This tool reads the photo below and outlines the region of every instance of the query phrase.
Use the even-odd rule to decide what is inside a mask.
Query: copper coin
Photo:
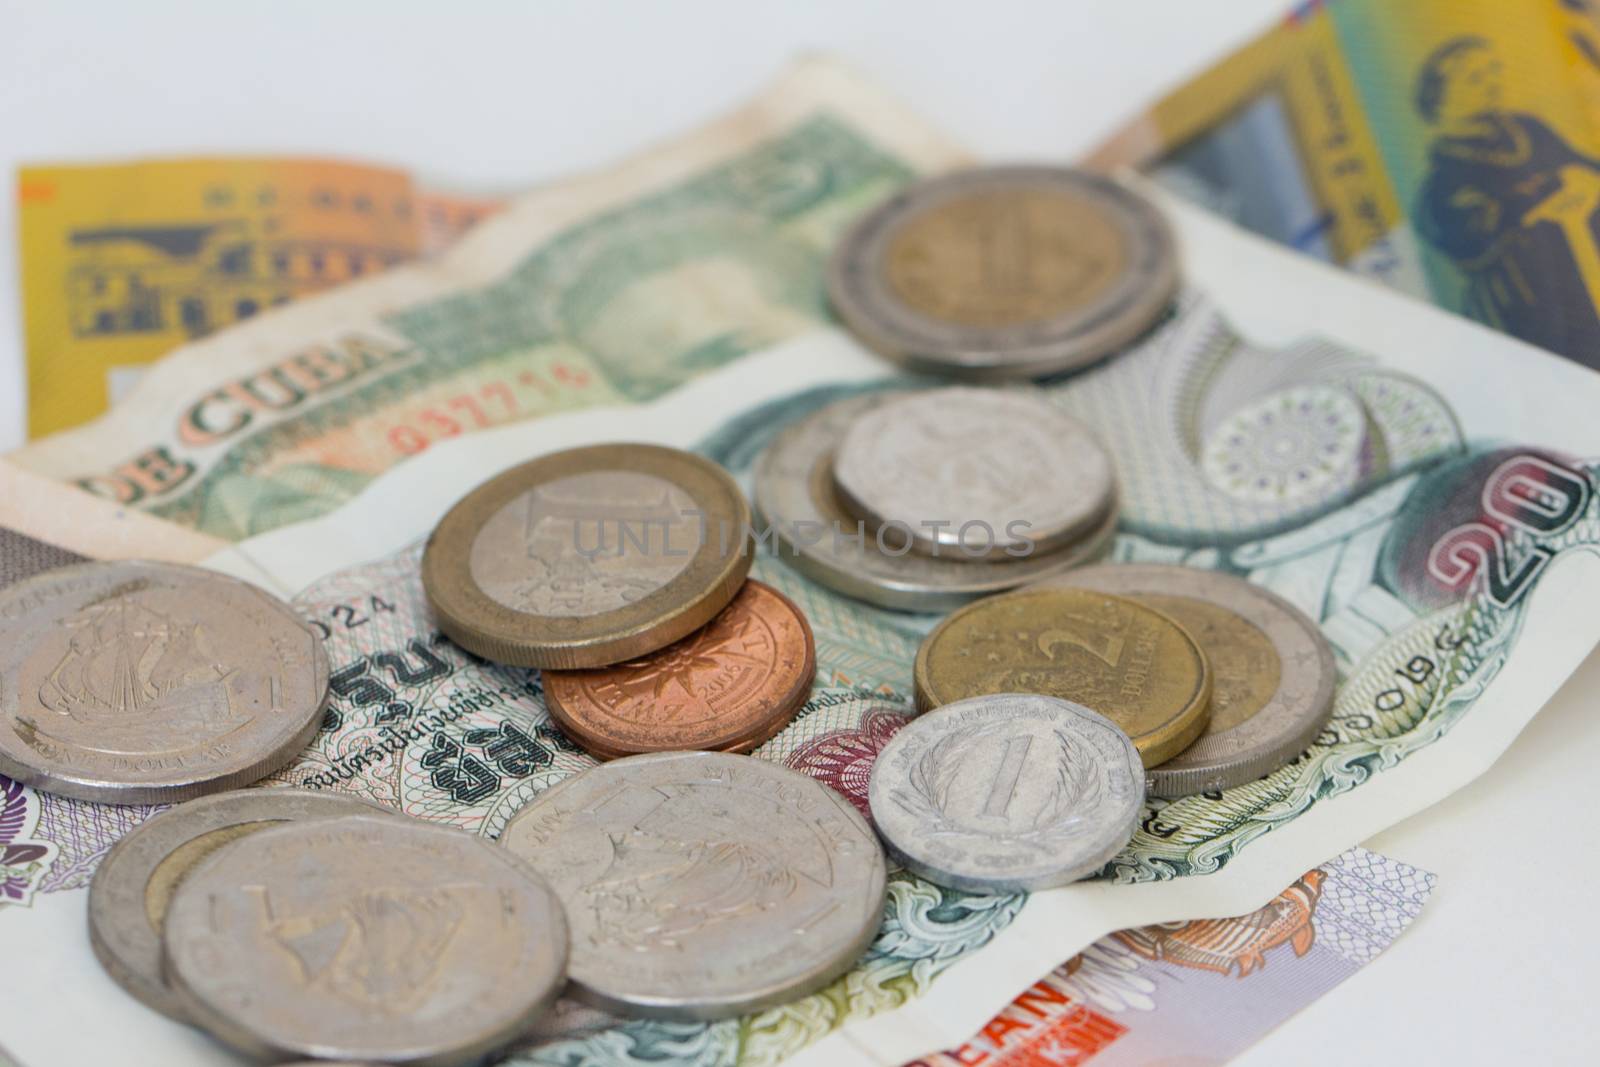
[[[602,759],[648,752],[683,750],[749,751],[778,733],[808,699],[815,675],[815,647],[811,629],[802,611],[790,599],[764,583],[748,579],[734,599],[705,628],[659,651],[613,667],[576,671],[546,671],[543,675],[547,706],[562,728],[593,754]]]

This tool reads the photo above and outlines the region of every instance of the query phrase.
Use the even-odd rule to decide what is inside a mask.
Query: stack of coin
[[[936,390],[863,394],[839,400],[779,432],[755,466],[755,501],[781,557],[821,584],[881,606],[910,611],[935,611],[1061,573],[1097,556],[1109,542],[1116,524],[1116,484],[1111,460],[1089,430],[1036,390],[951,387]]]
[[[1049,695],[1087,706],[1112,721],[1132,739],[1148,772],[1148,792],[1163,798],[1242,785],[1289,762],[1312,742],[1330,716],[1336,675],[1331,651],[1315,624],[1281,598],[1240,579],[1208,571],[1161,565],[1105,565],[1078,570],[1025,589],[979,601],[949,615],[922,642],[913,672],[918,709],[927,710],[986,694],[1022,692]]]
[[[650,445],[606,445],[555,453],[514,468],[471,491],[440,521],[426,548],[422,569],[423,586],[445,632],[461,646],[500,662],[540,667],[550,713],[571,737],[599,759],[673,749],[750,750],[780,731],[809,698],[815,672],[815,646],[808,622],[795,604],[772,587],[745,579],[751,564],[750,509],[737,484],[716,464],[688,453]]]

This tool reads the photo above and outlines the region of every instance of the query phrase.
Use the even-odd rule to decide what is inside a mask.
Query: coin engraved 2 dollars
[[[873,819],[890,850],[905,866],[931,882],[973,892],[1031,891],[1062,885],[1099,870],[1132,839],[1144,799],[1144,771],[1136,748],[1115,724],[1079,704],[1035,694],[995,694],[957,701],[912,720],[887,743],[873,767],[868,791]]]
[[[469,651],[503,663],[559,669],[603,667],[662,648],[704,625],[735,596],[750,567],[750,509],[739,487],[721,467],[696,455],[654,445],[622,444],[587,447],[551,454],[510,469],[473,490],[443,517],[428,540],[421,567],[423,587],[446,635]]]
[[[284,823],[243,837],[204,860],[178,888],[169,905],[163,938],[167,974],[189,1017],[232,1047],[261,1058],[315,1057],[436,1065],[469,1063],[523,1034],[560,991],[568,945],[566,925],[556,896],[538,876],[505,851],[456,829],[386,816],[361,816]]]
[[[602,764],[548,789],[510,819],[500,843],[528,861],[554,885],[571,918],[574,942],[569,972],[575,994],[607,1011],[669,1019],[712,1020],[755,1011],[804,996],[846,971],[871,941],[881,922],[886,880],[884,855],[868,824],[846,798],[812,779],[774,763],[743,755],[699,752],[639,755]]]
[[[836,246],[828,278],[830,300],[843,319],[871,348],[918,371],[974,380],[1037,378],[1084,366],[1124,346],[1150,327],[1170,302],[1178,283],[1177,254],[1170,231],[1156,207],[1114,181],[1069,168],[1042,166],[999,166],[971,169],[915,183],[864,215]]]
[[[248,784],[286,765],[303,749],[323,719],[329,669],[319,636],[283,602],[244,582],[202,569],[174,564],[130,561],[84,563],[41,573],[0,590],[0,773],[49,792],[85,800],[113,803],[166,802]]]
[[[1212,686],[1211,669],[1196,642],[1178,623],[1152,607],[1124,598],[1084,590],[1051,588],[1018,591],[976,602],[950,615],[931,632],[919,648],[913,673],[917,706],[926,710],[965,698],[999,692],[1041,693],[1082,704],[1112,720],[1131,737],[1147,767],[1157,766],[1186,748],[1206,727]]]

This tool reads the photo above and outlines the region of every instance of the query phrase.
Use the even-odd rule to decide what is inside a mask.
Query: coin
[[[362,815],[282,824],[260,830],[222,847],[196,867],[170,898],[163,936],[166,973],[187,1015],[228,1045],[259,1058],[312,1057],[442,1065],[470,1062],[522,1034],[560,991],[569,943],[560,903],[545,882],[508,852],[453,828],[386,816]]]
[[[513,468],[472,490],[445,515],[428,540],[421,567],[423,586],[444,633],[467,650],[503,663],[558,669],[579,669],[610,665],[660,649],[702,627],[734,597],[748,572],[750,511],[742,492],[722,467],[695,455],[654,445],[620,444],[587,447],[554,453]]]
[[[386,811],[378,806],[349,796],[305,790],[273,788],[232,791],[189,801],[148,819],[114,845],[97,866],[89,891],[88,916],[91,946],[103,967],[118,984],[146,1005],[170,1017],[182,1020],[181,1009],[161,973],[161,926],[172,894],[199,862],[224,845],[250,833],[286,821]]]
[[[872,941],[881,921],[886,882],[886,862],[871,828],[846,798],[803,774],[751,757],[724,753],[676,752],[634,756],[599,765],[547,790],[511,818],[500,842],[539,870],[556,888],[573,923],[573,955],[568,969],[575,994],[606,1011],[668,1019],[711,1021],[781,1004],[819,988],[848,969]]]
[[[1179,622],[1197,640],[1213,669],[1210,724],[1193,744],[1149,773],[1148,792],[1158,797],[1176,797],[1237,786],[1268,774],[1307,749],[1331,716],[1337,675],[1332,651],[1317,625],[1284,599],[1247,581],[1217,572],[1155,564],[1120,564],[1089,567],[1048,583],[1128,596],[1156,607]]]
[[[253,782],[292,761],[321,724],[328,687],[328,664],[319,637],[285,603],[244,582],[197,568],[163,562],[87,562],[45,572],[0,591],[0,773],[47,791],[79,799],[116,803],[170,802]]]
[[[976,380],[1038,378],[1084,366],[1128,344],[1150,327],[1170,303],[1178,285],[1177,248],[1166,222],[1153,204],[1113,181],[1071,168],[1021,165],[977,168],[917,182],[862,216],[835,249],[828,277],[829,296],[838,313],[869,347],[917,371]]]
[[[995,561],[926,556],[885,539],[882,545],[864,521],[852,516],[836,496],[832,469],[834,447],[857,417],[899,393],[870,393],[843,398],[781,430],[755,463],[754,498],[763,523],[772,532],[779,557],[822,585],[882,607],[910,611],[945,611],[979,597],[1058,574],[1096,557],[1106,549],[1116,529],[1115,498],[1089,531],[1078,540],[1054,551]]]
[[[542,676],[547,707],[562,729],[599,758],[655,751],[703,749],[748,752],[780,731],[808,699],[815,676],[815,646],[809,624],[798,606],[771,586],[748,579],[738,595],[706,626],[662,650],[616,666],[585,671],[545,671]]]
[[[1159,765],[1183,750],[1204,730],[1209,716],[1212,672],[1197,643],[1176,621],[1152,607],[1126,598],[1071,588],[1032,589],[996,596],[965,607],[943,620],[921,643],[913,669],[917,708],[926,710],[974,696],[1004,692],[1040,693],[1082,704],[1107,717],[1131,737],[1147,768]]]
[[[894,524],[918,550],[962,561],[979,558],[1000,559],[1056,549],[1079,537],[1108,511],[1115,488],[1111,462],[1090,431],[1036,391],[954,387],[904,394],[861,413],[847,429],[834,457],[833,473],[839,496],[848,509],[875,528]]]
[[[1144,800],[1144,771],[1135,745],[1112,721],[1080,704],[1037,694],[998,693],[956,701],[908,722],[881,751],[870,775],[869,798],[873,819],[891,854],[909,869],[934,883],[972,892],[1030,891],[1063,885],[1099,870],[1132,839]]]

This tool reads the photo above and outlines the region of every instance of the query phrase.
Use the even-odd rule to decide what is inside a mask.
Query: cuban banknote
[[[757,101],[730,117],[609,171],[524,194],[442,256],[292,304],[181,347],[145,372],[125,399],[92,424],[36,441],[10,457],[16,464],[220,538],[235,540],[324,513],[355,494],[372,478],[437,441],[504,423],[595,404],[649,400],[710,369],[828,322],[820,265],[843,222],[919,171],[949,166],[965,158],[955,147],[877,92],[825,61],[803,62]],[[63,269],[40,265],[45,278]]]
[[[1114,556],[1222,569],[1277,591],[1317,619],[1335,650],[1341,679],[1333,719],[1314,745],[1290,765],[1244,787],[1148,805],[1132,843],[1094,879],[1035,895],[966,895],[895,873],[879,938],[851,973],[817,995],[742,1019],[698,1025],[613,1020],[568,1008],[511,1062],[546,1065],[689,1064],[897,1064],[965,1041],[1036,977],[1108,932],[1163,921],[1250,912],[1307,870],[1464,785],[1491,763],[1596,644],[1600,623],[1591,608],[1600,580],[1598,377],[1576,365],[1258,240],[1165,196],[1195,284],[1150,337],[1105,364],[1047,387],[1056,401],[1093,425],[1114,457],[1124,500]],[[645,404],[567,413],[448,441],[377,479],[355,500],[321,518],[253,538],[207,561],[291,599],[326,639],[335,695],[318,738],[275,782],[346,791],[492,839],[528,798],[592,764],[550,722],[537,673],[476,660],[441,636],[422,592],[417,568],[425,535],[470,483],[528,457],[582,444],[628,439],[696,448],[748,482],[756,455],[782,426],[841,395],[908,382],[841,333],[823,331],[744,358]],[[190,1032],[142,1009],[100,974],[83,940],[83,889],[101,853],[150,809],[76,804],[20,789],[13,803],[23,838],[49,851],[16,876],[25,906],[0,907],[0,937],[32,970],[0,1005],[0,1029],[36,1067],[117,1057],[125,1065],[227,1062]],[[912,657],[935,618],[877,610],[804,580],[768,543],[752,571],[800,603],[817,636],[817,688],[792,725],[755,753],[817,777],[861,805],[874,756],[911,713]],[[74,1026],[92,1012],[105,1027]]]
[[[1436,881],[1431,873],[1358,847],[1307,872],[1261,908],[1237,917],[1158,924],[1118,931],[1089,946],[1025,990],[961,1046],[914,1061],[906,1067],[1119,1067],[1224,1063],[1375,958],[1401,934],[1426,904]]]
[[[1326,0],[1302,4],[1273,29],[1155,103],[1107,141],[1090,158],[1099,165],[1146,166],[1161,183],[1274,239],[1386,283],[1593,367],[1600,367],[1600,10],[1595,0]]]
[[[498,205],[494,198],[448,194],[428,189],[404,170],[328,159],[277,157],[210,157],[21,167],[17,183],[30,436],[44,435],[89,421],[131,388],[147,363],[188,342],[317,291],[439,251]]]

